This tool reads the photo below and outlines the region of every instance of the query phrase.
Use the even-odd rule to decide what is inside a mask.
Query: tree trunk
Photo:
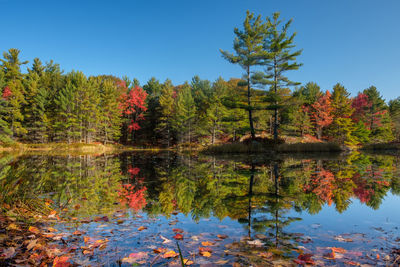
[[[275,58],[274,61],[274,91],[275,97],[274,106],[275,104],[274,111],[274,140],[277,141],[278,137],[278,119],[277,96],[277,63]]]
[[[247,89],[248,110],[249,122],[251,134],[252,141],[253,140],[255,139],[255,132],[253,122],[252,114],[251,97],[250,79],[250,68],[248,65],[247,70]]]

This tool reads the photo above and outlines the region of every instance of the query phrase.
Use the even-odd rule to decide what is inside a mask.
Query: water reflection
[[[200,156],[194,157],[169,152],[160,154],[129,153],[113,156],[77,156],[73,157],[37,156],[15,157],[8,155],[3,155],[0,160],[0,198],[2,203],[10,206],[19,203],[33,203],[32,200],[52,201],[52,205],[64,211],[67,217],[90,217],[110,214],[124,206],[135,212],[143,211],[151,217],[165,216],[167,218],[178,212],[197,222],[205,218],[231,219],[241,224],[247,235],[247,240],[261,240],[264,248],[273,248],[280,252],[282,256],[289,256],[296,250],[298,242],[306,242],[301,235],[288,229],[291,224],[302,220],[302,214],[317,214],[327,207],[335,207],[338,215],[348,209],[357,198],[364,205],[375,210],[379,208],[385,196],[390,192],[395,195],[400,195],[399,158],[392,156],[370,155],[355,153],[333,159],[298,159],[294,158],[264,159],[250,157],[230,159]],[[242,242],[239,246],[254,246],[251,242]]]

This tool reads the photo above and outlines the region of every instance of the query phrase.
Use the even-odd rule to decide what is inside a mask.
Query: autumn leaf
[[[20,227],[14,223],[10,223],[12,224],[9,224],[7,228],[8,230],[12,230],[21,231]]]
[[[173,232],[178,233],[183,233],[184,231],[183,230],[178,228],[174,228],[173,231]]]
[[[124,262],[128,263],[133,264],[148,257],[148,254],[145,252],[136,252],[138,253],[133,253],[129,254],[129,256],[122,259],[122,262]]]
[[[183,259],[184,264],[188,266],[194,264],[194,262],[188,259]]]
[[[164,253],[168,251],[167,250],[166,248],[156,248],[158,249],[153,249],[153,252],[156,254]]]
[[[143,226],[141,226],[136,230],[141,231],[147,229],[147,227]]]
[[[211,257],[211,253],[207,251],[203,251],[205,252],[202,252],[199,254],[205,257]]]
[[[40,233],[39,229],[33,226],[30,226],[28,229],[28,231],[34,233],[35,234],[39,234]]]
[[[171,250],[167,252],[163,255],[163,258],[173,258],[178,256],[179,254],[177,253],[172,250]]]
[[[83,231],[77,230],[72,233],[74,235],[78,235],[79,236],[85,234],[85,232]]]
[[[201,242],[202,246],[213,246],[215,243],[208,241],[203,241],[205,242]]]
[[[172,237],[177,240],[182,240],[183,239],[183,235],[178,233],[174,236]]]
[[[220,265],[224,265],[229,262],[228,261],[228,260],[219,260],[214,263]]]
[[[294,260],[295,263],[302,265],[311,264],[309,265],[314,265],[315,263],[313,259],[312,258],[312,254],[302,254],[300,255],[299,255],[297,259]]]
[[[218,234],[217,237],[221,239],[226,239],[228,236],[224,234],[220,235],[222,234]]]
[[[360,266],[361,264],[357,262],[351,261],[347,261],[344,263],[349,265],[356,266]]]
[[[211,257],[212,249],[208,247],[199,247],[199,254],[205,257]]]
[[[334,260],[335,258],[335,252],[333,251],[330,253],[325,254],[324,253],[323,258],[330,260]]]
[[[79,208],[81,207],[80,204],[76,204],[74,207],[75,210],[81,209]]]
[[[331,248],[332,252],[341,253],[342,253],[342,254],[347,252],[348,251],[343,248],[337,247],[333,247]]]
[[[72,265],[68,262],[69,258],[66,256],[59,256],[61,257],[56,257],[53,262],[53,267],[67,267]]]

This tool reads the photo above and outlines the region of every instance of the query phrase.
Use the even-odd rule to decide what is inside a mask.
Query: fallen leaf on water
[[[68,262],[69,258],[66,256],[59,256],[61,257],[56,257],[53,262],[53,267],[67,267],[72,265]]]
[[[155,248],[157,249],[153,249],[153,252],[157,254],[163,253],[167,252],[167,249],[165,248]]]
[[[104,221],[104,222],[108,222],[109,220],[110,219],[106,216],[102,216],[104,217],[98,217],[94,219],[95,222]]]
[[[74,235],[79,235],[77,236],[82,235],[86,233],[83,231],[77,230],[72,233]]]
[[[217,237],[221,239],[226,239],[228,236],[224,234],[220,235],[222,234],[218,234]]]
[[[352,242],[354,241],[350,238],[343,238],[340,234],[339,236],[335,236],[334,239],[340,242]]]
[[[28,232],[29,231],[35,234],[39,234],[40,233],[39,229],[33,226],[31,226],[28,228]]]
[[[0,255],[1,257],[5,259],[9,259],[13,257],[14,257],[15,253],[15,249],[14,247],[10,247],[8,248],[3,250],[3,251]]]
[[[200,252],[200,256],[201,255],[205,257],[211,257],[211,253],[207,251],[203,251],[205,252]]]
[[[331,248],[332,252],[341,253],[342,253],[342,254],[347,252],[347,250],[343,248],[339,247],[333,247]]]
[[[345,264],[356,266],[360,266],[361,264],[357,262],[351,261],[346,261]]]
[[[170,242],[172,241],[166,238],[161,235],[160,234],[160,238],[164,240],[163,241],[162,243],[165,244]]]
[[[145,252],[140,252],[136,253],[133,253],[129,254],[129,256],[122,259],[122,262],[124,262],[128,263],[133,264],[148,257],[148,254]]]
[[[257,239],[252,241],[248,241],[246,242],[250,245],[259,246],[263,246],[264,244],[261,240]]]
[[[222,265],[226,264],[227,262],[228,264],[228,260],[219,260],[215,262],[215,264]]]
[[[215,243],[208,241],[203,241],[205,242],[201,242],[202,246],[213,246]]]
[[[178,233],[174,236],[172,237],[177,240],[182,240],[183,239],[183,235]]]
[[[376,254],[376,259],[380,260],[378,259],[380,259],[380,255],[378,254]]]
[[[141,231],[147,229],[147,227],[143,226],[141,226],[136,230]]]
[[[57,232],[57,230],[55,228],[49,227],[48,226],[47,231],[52,233],[53,232]]]
[[[178,253],[177,253],[172,250],[171,250],[167,252],[162,256],[165,258],[173,258],[178,256]]]
[[[295,263],[302,265],[311,264],[309,265],[314,265],[315,263],[313,259],[312,258],[312,254],[301,254],[303,255],[299,255],[297,259],[294,260]]]
[[[330,253],[324,254],[323,257],[324,259],[333,260],[335,259],[335,252],[333,251]]]
[[[199,247],[199,254],[205,257],[211,257],[212,249],[208,247]]]
[[[184,264],[189,266],[190,265],[194,264],[194,262],[188,259],[183,259]]]
[[[178,233],[183,233],[184,231],[183,230],[178,228],[174,228],[173,231],[173,232]]]

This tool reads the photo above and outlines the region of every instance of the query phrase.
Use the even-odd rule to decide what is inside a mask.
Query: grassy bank
[[[274,145],[270,144],[264,144],[257,142],[249,143],[245,143],[237,142],[233,143],[214,145],[207,148],[202,151],[207,154],[218,154],[241,153],[298,153],[321,152],[339,152],[344,150],[337,144],[333,143],[305,143],[283,144],[278,144]]]

